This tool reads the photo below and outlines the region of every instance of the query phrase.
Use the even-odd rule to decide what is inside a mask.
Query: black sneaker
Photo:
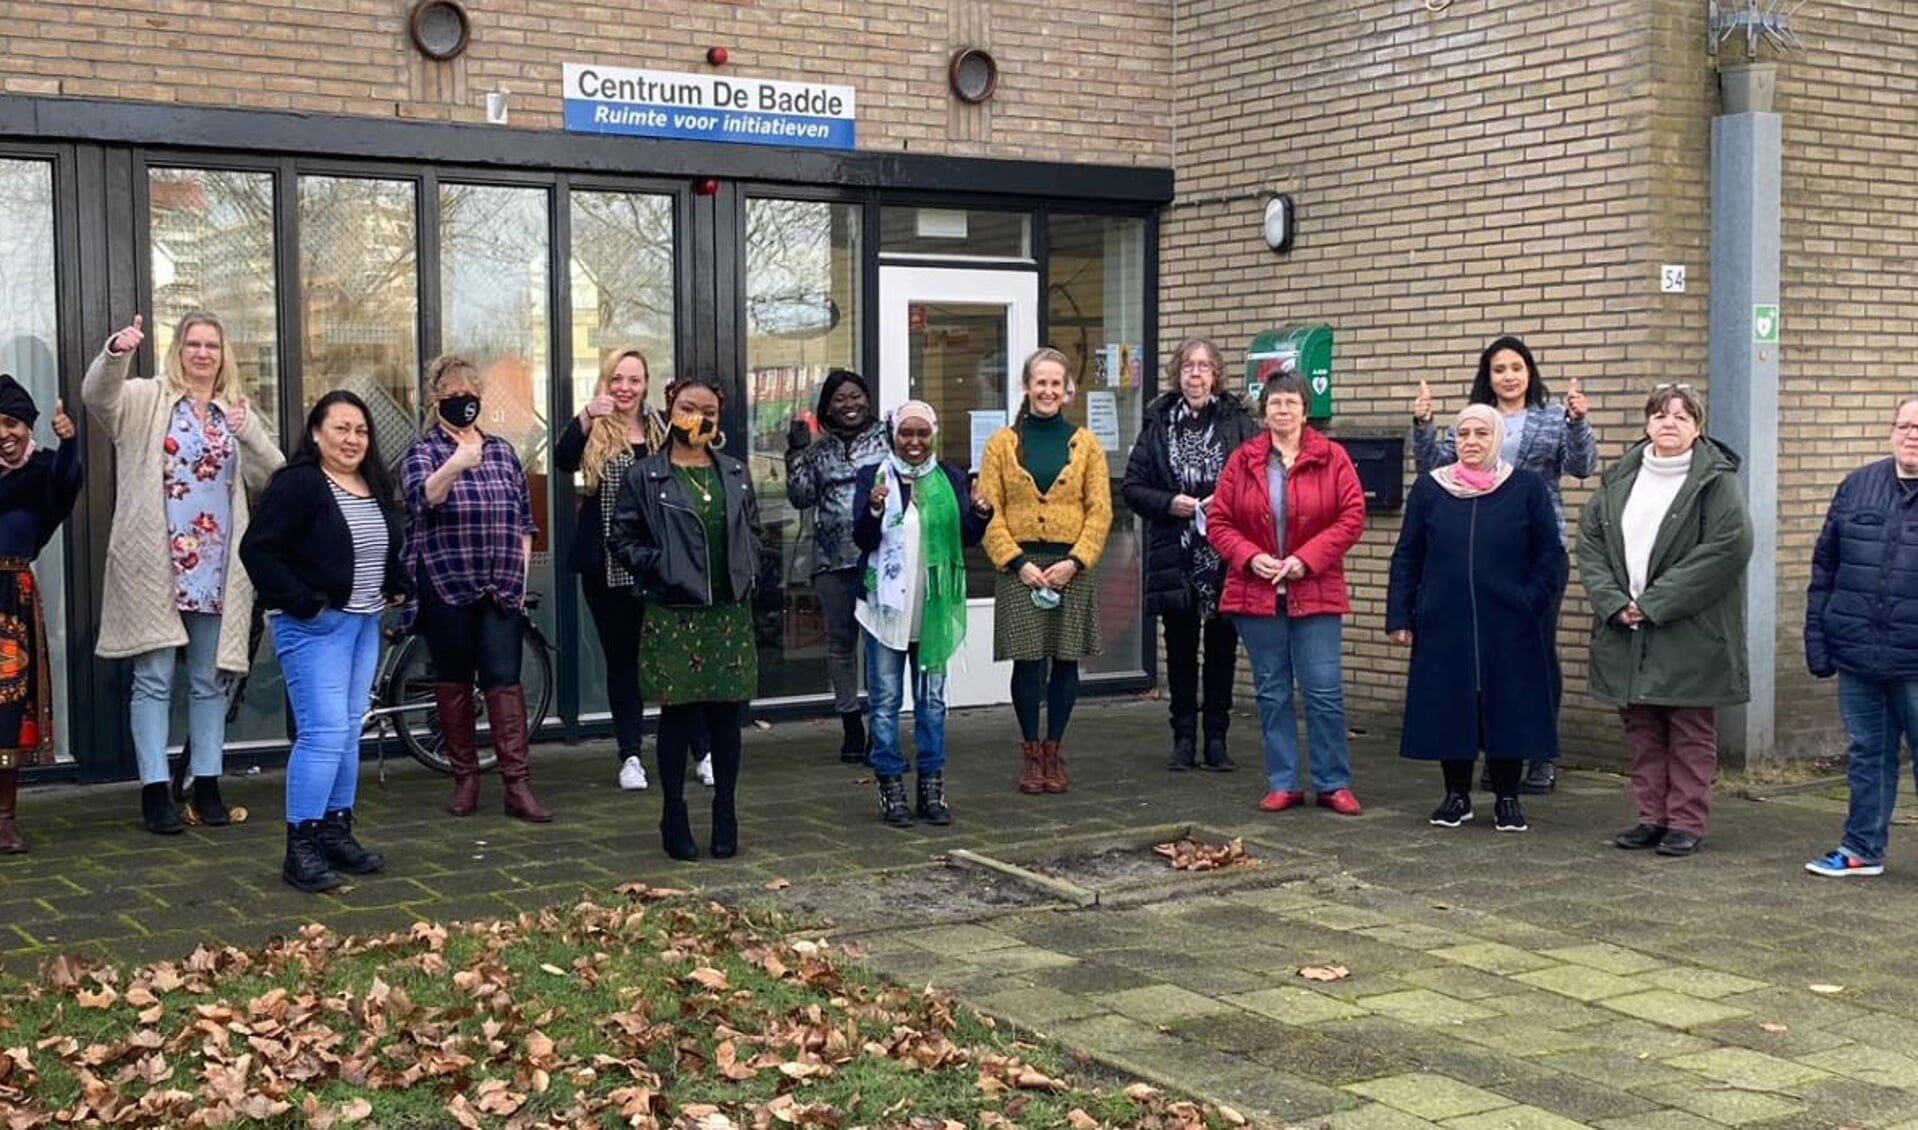
[[[1456,793],[1448,793],[1442,803],[1430,816],[1429,823],[1435,826],[1455,828],[1473,819],[1473,811],[1471,799],[1468,795]]]
[[[1642,850],[1656,847],[1666,836],[1667,828],[1641,823],[1629,830],[1618,834],[1612,841],[1617,848],[1628,850]]]
[[[1548,761],[1533,761],[1526,764],[1520,787],[1520,792],[1527,795],[1545,795],[1554,791],[1556,782],[1556,770],[1555,763]]]
[[[1702,837],[1694,833],[1680,829],[1671,829],[1656,848],[1657,855],[1673,857],[1688,856],[1696,852],[1702,844]]]
[[[1495,830],[1499,832],[1524,832],[1530,830],[1517,797],[1499,797],[1495,804]]]

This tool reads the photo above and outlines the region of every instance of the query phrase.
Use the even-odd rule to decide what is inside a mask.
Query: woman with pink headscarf
[[[1515,468],[1501,458],[1504,422],[1490,406],[1473,405],[1460,412],[1455,430],[1458,460],[1420,477],[1410,493],[1398,543],[1391,560],[1386,625],[1393,642],[1412,647],[1400,756],[1442,763],[1446,796],[1429,821],[1453,829],[1472,819],[1472,770],[1478,754],[1485,753],[1495,796],[1495,829],[1522,833],[1528,826],[1517,797],[1525,760],[1555,760],[1558,746],[1551,678],[1552,616],[1567,562],[1547,484],[1536,472]]]

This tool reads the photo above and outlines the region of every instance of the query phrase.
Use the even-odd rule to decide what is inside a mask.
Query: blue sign
[[[569,64],[565,65],[564,122],[568,131],[834,149],[854,148],[856,127],[853,87],[699,74]]]

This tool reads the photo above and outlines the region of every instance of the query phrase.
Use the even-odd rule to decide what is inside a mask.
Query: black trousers
[[[1238,644],[1237,628],[1227,616],[1215,616],[1202,622],[1197,608],[1179,611],[1166,611],[1162,615],[1165,631],[1166,668],[1172,727],[1176,736],[1197,736],[1197,719],[1203,710],[1206,737],[1223,737],[1229,729]],[[1203,708],[1199,698],[1203,678]],[[1201,649],[1203,653],[1203,674],[1200,665]]]
[[[1486,758],[1486,771],[1494,796],[1501,798],[1517,796],[1524,769],[1525,762],[1517,759],[1496,759]],[[1445,759],[1440,762],[1447,792],[1469,796],[1472,789],[1472,771],[1475,759]]]
[[[590,573],[581,576],[582,589],[605,660],[605,683],[617,741],[617,757],[621,760],[640,753],[643,728],[643,700],[639,680],[639,649],[644,603],[635,598],[631,588],[609,588],[602,573]]]
[[[660,711],[657,745],[657,770],[666,809],[684,808],[684,788],[689,756],[695,741],[708,741],[713,762],[714,778],[713,810],[715,814],[732,812],[741,759],[741,721],[744,704],[703,702],[663,706]]]
[[[503,608],[489,598],[467,605],[452,606],[441,602],[425,578],[419,578],[420,607],[416,627],[425,638],[440,682],[470,684],[476,681],[482,692],[516,685],[520,682],[523,642],[520,614]]]

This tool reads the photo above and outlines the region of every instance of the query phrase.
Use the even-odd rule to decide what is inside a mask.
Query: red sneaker
[[[1304,804],[1305,797],[1303,791],[1286,791],[1274,790],[1267,793],[1258,803],[1258,808],[1262,811],[1274,813]]]
[[[1329,792],[1319,792],[1316,797],[1316,802],[1319,806],[1329,808],[1339,815],[1356,816],[1362,812],[1361,805],[1349,788],[1342,788]]]

